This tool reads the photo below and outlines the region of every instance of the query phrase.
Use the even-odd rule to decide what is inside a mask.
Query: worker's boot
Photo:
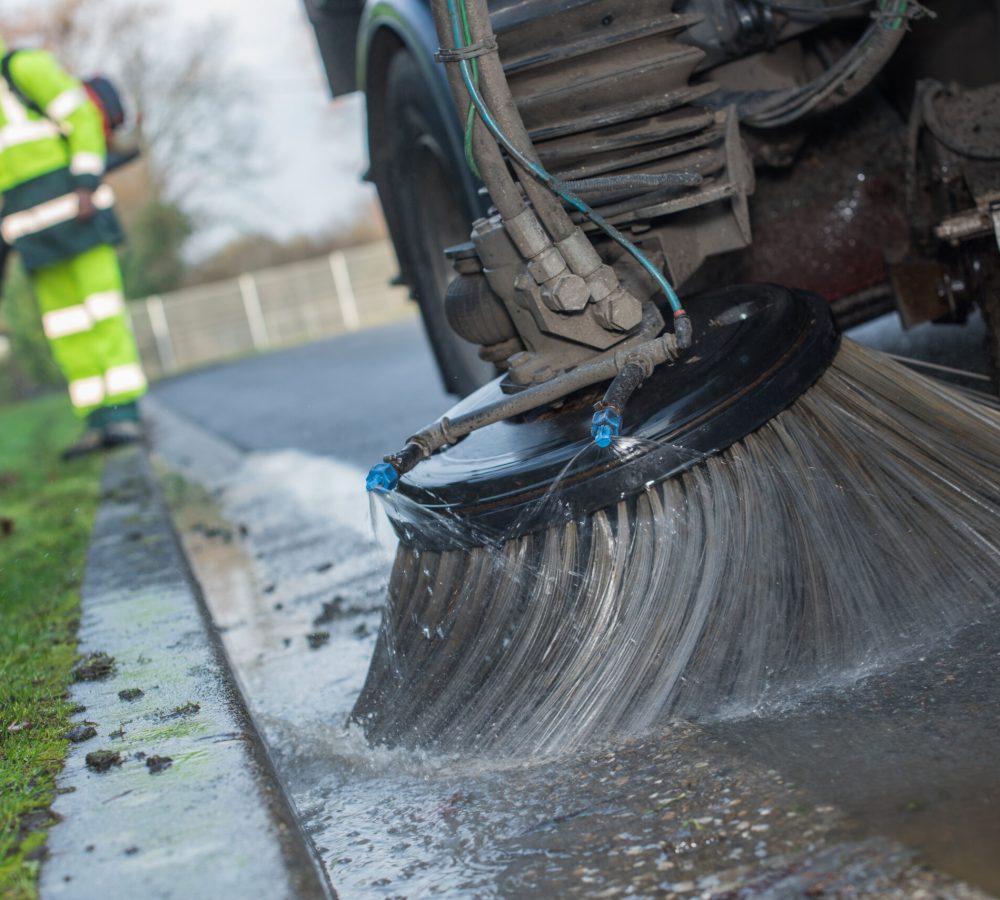
[[[69,460],[81,457],[101,450],[105,445],[105,427],[106,411],[102,408],[89,413],[85,420],[84,431],[77,440],[63,451],[61,455],[63,460]]]
[[[134,402],[105,408],[106,417],[103,429],[103,441],[105,447],[112,447],[143,441],[145,434],[139,414],[138,405]]]

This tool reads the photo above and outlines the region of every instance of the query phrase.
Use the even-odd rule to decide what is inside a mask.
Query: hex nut
[[[610,265],[604,264],[585,278],[593,301],[598,302],[603,300],[613,293],[619,286],[619,281],[617,275]]]
[[[595,319],[604,329],[618,331],[628,331],[636,327],[642,321],[642,304],[621,287],[610,296],[595,304]]]
[[[543,284],[566,270],[566,264],[561,255],[555,247],[549,247],[527,263],[527,268],[530,274],[539,285]]]
[[[512,218],[505,221],[504,225],[508,235],[525,258],[534,258],[544,251],[551,243],[536,215],[531,209],[525,208],[522,212]]]
[[[602,260],[588,238],[581,230],[577,229],[573,234],[563,240],[556,242],[556,246],[572,271],[584,277],[588,276],[602,265]]]
[[[577,312],[585,308],[589,300],[589,290],[584,279],[577,275],[567,273],[558,276],[541,288],[542,300],[549,309],[558,312]]]

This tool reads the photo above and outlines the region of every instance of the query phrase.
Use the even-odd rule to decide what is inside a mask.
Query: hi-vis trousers
[[[37,270],[32,275],[35,294],[41,310],[43,327],[57,362],[67,380],[71,402],[79,415],[83,417],[101,408],[133,401],[146,392],[146,380],[140,365],[135,342],[126,318],[120,269],[115,249],[109,245],[99,245],[74,257]]]

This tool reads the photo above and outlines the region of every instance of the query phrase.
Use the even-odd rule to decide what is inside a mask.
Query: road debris
[[[80,724],[70,729],[65,736],[71,743],[80,743],[91,739],[97,735],[97,731],[94,726],[86,724]]]
[[[172,765],[173,759],[168,756],[163,756],[156,755],[146,758],[145,763],[151,775],[164,771]]]
[[[314,650],[318,649],[327,644],[330,638],[330,632],[323,630],[311,632],[305,636],[310,648]]]
[[[73,669],[73,676],[75,681],[94,681],[103,679],[114,673],[116,666],[116,659],[101,650],[90,654],[79,661]]]
[[[124,760],[118,751],[104,750],[97,750],[87,754],[85,760],[87,766],[97,772],[106,772],[113,766],[120,766]]]

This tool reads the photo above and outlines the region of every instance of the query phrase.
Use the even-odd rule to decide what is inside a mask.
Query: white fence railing
[[[128,303],[132,325],[146,372],[152,377],[268,348],[306,342],[353,330],[403,315],[413,307],[404,288],[391,286],[388,281],[398,270],[391,243],[384,241],[338,251],[323,257],[244,274],[238,278],[200,285]]]

